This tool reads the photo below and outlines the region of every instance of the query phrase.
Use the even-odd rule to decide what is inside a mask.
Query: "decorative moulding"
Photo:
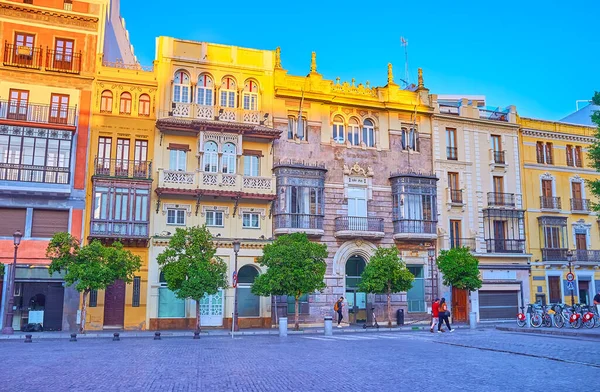
[[[202,208],[201,216],[204,217],[207,211],[218,211],[223,212],[225,218],[229,218],[229,207],[223,206],[209,206],[203,205]]]
[[[246,213],[256,213],[260,214],[262,220],[264,220],[266,216],[266,209],[264,208],[259,208],[241,207],[243,208],[239,208],[239,218],[242,219],[243,214]]]
[[[191,205],[187,204],[170,204],[166,203],[164,204],[163,205],[163,209],[162,214],[165,215],[167,214],[167,210],[170,209],[176,209],[185,210],[188,217],[191,217],[192,212],[192,208]]]

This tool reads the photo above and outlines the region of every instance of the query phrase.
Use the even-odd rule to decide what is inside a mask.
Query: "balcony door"
[[[450,220],[450,247],[451,249],[461,247],[461,221],[459,220]]]
[[[110,164],[112,144],[112,138],[108,137],[99,137],[98,142],[98,150],[96,170],[98,174],[109,174],[110,170]]]
[[[74,45],[74,41],[69,39],[57,38],[55,42],[55,52],[53,62],[54,68],[64,70],[71,70],[72,68]]]
[[[27,121],[28,109],[29,90],[24,90],[10,89],[9,95],[10,97],[9,106],[7,116],[8,119],[16,120],[21,121]]]
[[[51,94],[51,104],[49,118],[49,122],[56,124],[67,124],[68,120],[69,95],[59,94]]]
[[[348,190],[348,230],[366,231],[367,229],[367,209],[367,192],[366,188],[360,188],[350,187]]]
[[[20,65],[25,65],[32,66],[34,63],[33,48],[35,40],[35,36],[33,34],[19,33],[15,34],[13,61]]]
[[[572,198],[573,200],[572,205],[572,209],[577,210],[583,210],[584,208],[582,198],[582,183],[578,182],[573,182],[571,183],[572,193]]]
[[[492,149],[494,152],[498,152],[502,151],[501,144],[501,137],[497,135],[492,135],[491,138],[491,143]]]
[[[149,173],[148,172],[147,160],[148,142],[147,140],[135,140],[134,157],[134,163],[135,177],[147,177]]]
[[[130,149],[130,139],[117,139],[116,162],[116,172],[117,176],[127,176],[128,174],[129,159]]]
[[[550,303],[558,303],[562,302],[562,296],[560,284],[560,277],[558,276],[548,276],[549,296]]]
[[[506,221],[494,220],[494,232],[495,252],[501,253],[511,249],[507,247],[506,234]]]

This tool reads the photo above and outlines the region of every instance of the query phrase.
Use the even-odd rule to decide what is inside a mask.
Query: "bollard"
[[[324,330],[324,334],[327,336],[332,336],[332,326],[333,320],[331,316],[328,316],[324,318],[324,325],[325,329]]]
[[[530,321],[531,313],[529,312],[529,308],[528,308],[525,314],[526,320],[526,326],[527,328],[531,328],[531,319]]]
[[[161,333],[159,332],[155,332],[154,336],[154,340],[161,340]]]
[[[280,318],[279,319],[279,336],[282,337],[287,337],[288,321],[287,317],[282,317]]]
[[[551,322],[551,326],[549,327],[552,327],[556,325],[555,322],[555,314],[550,314]]]
[[[25,334],[25,338],[24,342],[27,343],[32,343],[32,336],[31,334],[27,334],[26,336]]]
[[[194,330],[194,334],[193,339],[200,339],[200,331],[196,330],[195,332]]]
[[[113,339],[111,340],[116,341],[120,341],[120,334],[116,332],[113,335]]]
[[[476,329],[477,327],[477,313],[475,312],[470,312],[469,325],[471,330],[472,329]]]
[[[76,342],[77,340],[77,335],[76,333],[72,333],[71,335],[70,333],[70,342]]]

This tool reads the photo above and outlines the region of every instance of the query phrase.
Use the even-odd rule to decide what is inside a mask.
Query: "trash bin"
[[[404,310],[402,309],[398,309],[397,312],[397,325],[399,326],[404,325]]]

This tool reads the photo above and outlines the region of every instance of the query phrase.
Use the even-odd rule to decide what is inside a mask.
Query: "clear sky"
[[[387,62],[393,62],[395,79],[404,77],[404,52],[399,42],[402,35],[408,40],[409,73],[413,83],[416,79],[418,66],[423,68],[425,84],[434,94],[477,94],[486,96],[488,105],[503,107],[516,104],[519,115],[553,120],[557,120],[574,111],[576,100],[590,99],[595,90],[600,90],[600,0],[567,1],[563,0],[443,1],[344,1],[258,2],[233,0],[219,1],[146,0],[141,7],[141,1],[121,0],[121,14],[125,19],[136,54],[142,64],[151,64],[155,51],[155,37],[163,35],[186,39],[262,49],[281,47],[283,67],[293,74],[303,75],[309,72],[311,51],[317,51],[318,71],[330,80],[340,76],[343,82],[356,78],[356,83],[370,81],[372,85],[385,85]]]

